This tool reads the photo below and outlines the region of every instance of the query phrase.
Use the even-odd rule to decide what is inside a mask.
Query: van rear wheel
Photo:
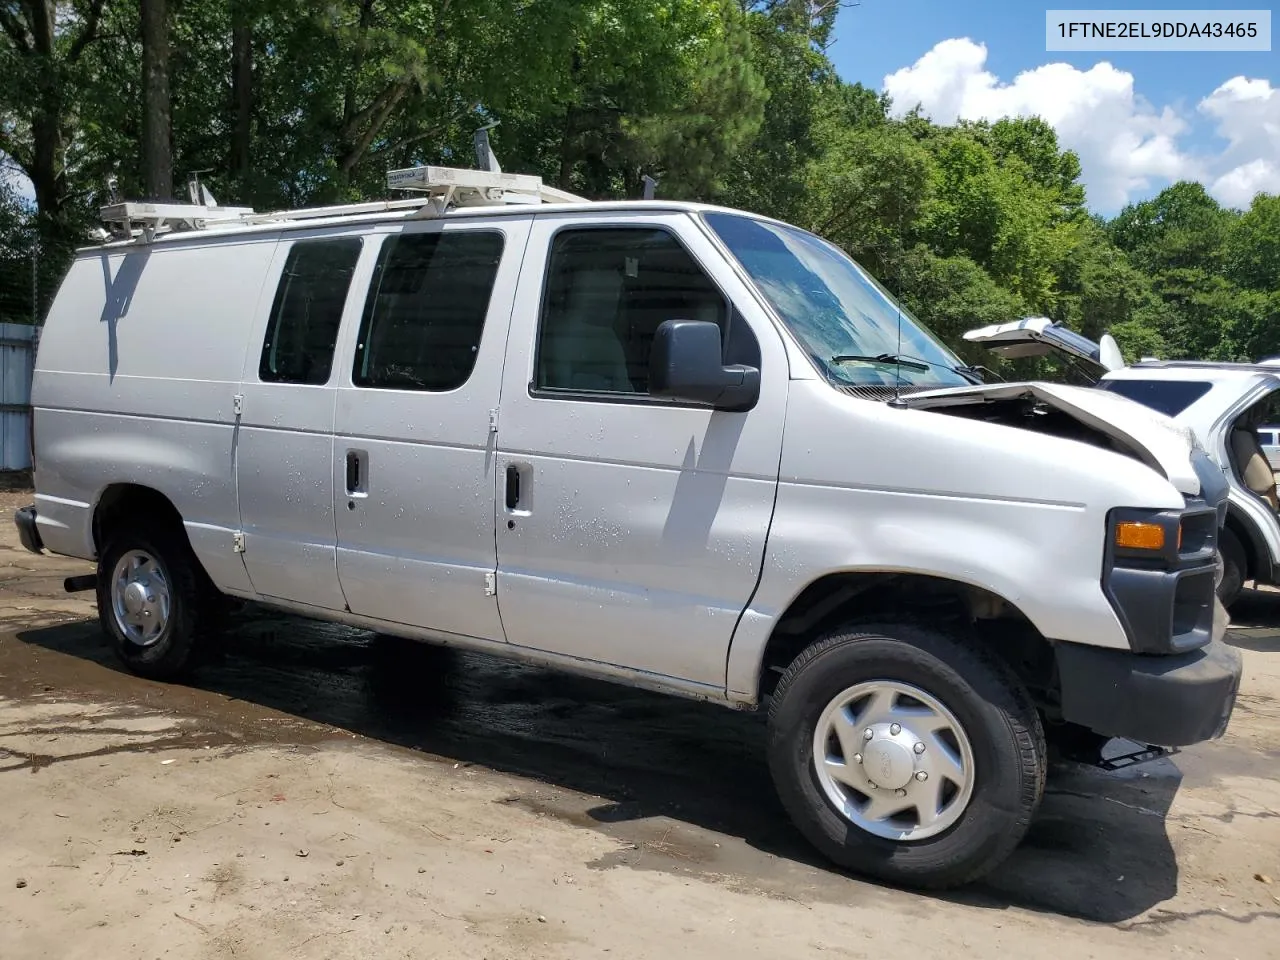
[[[111,536],[99,559],[97,597],[100,624],[121,660],[134,673],[154,680],[180,679],[195,665],[206,635],[221,621],[213,590],[184,537],[177,531],[151,526],[134,529],[121,529]]]
[[[978,879],[1005,859],[1022,839],[1043,794],[1046,766],[1045,736],[1037,713],[1017,678],[999,661],[946,634],[922,626],[882,625],[835,632],[806,649],[785,672],[774,694],[769,717],[769,763],[779,796],[798,829],[827,857],[842,867],[898,884],[927,888],[951,887]]]

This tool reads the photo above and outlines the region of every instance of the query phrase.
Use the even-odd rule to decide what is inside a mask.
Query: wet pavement
[[[1258,594],[1235,613],[1238,624],[1262,624],[1233,634],[1233,642],[1262,667],[1261,681],[1247,683],[1228,737],[1140,767],[1109,773],[1073,765],[1055,766],[1040,813],[1020,850],[986,882],[942,897],[901,893],[845,876],[816,857],[788,822],[775,798],[763,758],[763,717],[471,654],[433,648],[249,606],[236,615],[221,653],[184,685],[155,684],[125,673],[105,645],[91,612],[91,594],[61,597],[57,586],[77,564],[52,558],[15,559],[9,537],[4,544],[9,570],[0,582],[0,700],[32,705],[85,704],[101,708],[97,732],[118,734],[111,743],[71,752],[13,749],[0,738],[0,784],[13,784],[15,774],[126,754],[208,749],[223,757],[263,749],[320,750],[368,740],[402,760],[451,769],[479,768],[504,778],[500,804],[611,841],[583,867],[599,871],[629,870],[708,882],[802,904],[890,904],[901,914],[923,917],[942,904],[999,915],[1010,911],[1105,923],[1155,934],[1207,915],[1232,926],[1268,923],[1280,942],[1280,901],[1251,877],[1278,859],[1274,849],[1250,860],[1259,842],[1280,841],[1280,669],[1280,597]],[[182,721],[142,739],[128,736],[137,724],[157,715]],[[83,725],[35,724],[25,731],[37,739],[75,734]],[[1218,891],[1212,903],[1197,901],[1205,889]],[[1258,777],[1274,786],[1260,796]]]
[[[656,821],[670,821],[746,841],[736,864],[703,836],[668,836],[663,849],[647,859],[618,854],[614,863],[638,859],[641,869],[744,874],[784,891],[798,881],[814,895],[847,899],[847,885],[822,883],[822,874],[840,875],[818,858],[791,827],[774,795],[763,759],[763,716],[626,688],[474,654],[444,650],[250,607],[236,616],[221,656],[183,686],[154,684],[125,673],[103,642],[95,621],[17,630],[0,637],[0,696],[22,700],[54,691],[194,717],[198,726],[147,748],[316,744],[358,735],[451,763],[474,764],[580,794],[556,803],[512,800],[532,810],[651,849]],[[1168,836],[1168,808],[1184,777],[1204,782],[1269,761],[1280,771],[1280,750],[1259,753],[1220,742],[1134,769],[1109,773],[1072,765],[1055,767],[1041,812],[1021,849],[991,880],[951,897],[961,902],[990,907],[1019,906],[1108,923],[1130,919],[1176,893],[1179,868]],[[1133,879],[1117,889],[1115,879],[1125,874]]]

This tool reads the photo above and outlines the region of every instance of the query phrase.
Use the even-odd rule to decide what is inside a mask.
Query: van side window
[[[555,234],[551,245],[538,336],[535,389],[646,395],[648,391],[649,350],[657,327],[668,319],[710,320],[720,326],[724,340],[729,313],[727,300],[672,234],[662,229],[633,227],[567,229]],[[751,335],[744,322],[732,325]]]
[[[288,254],[275,296],[260,358],[259,377],[261,381],[318,385],[328,382],[342,313],[362,243],[359,238],[336,238],[295,242]]]
[[[366,303],[353,367],[353,381],[357,386],[444,392],[462,387],[473,370],[504,245],[502,233],[468,230],[398,235],[387,239],[381,248]]]

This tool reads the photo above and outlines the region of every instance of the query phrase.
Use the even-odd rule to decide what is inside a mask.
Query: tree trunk
[[[171,109],[168,62],[169,55],[168,18],[165,0],[141,0],[143,116],[142,156],[144,188],[149,200],[165,201],[173,198],[173,169],[171,141]]]
[[[31,164],[27,172],[32,182],[39,216],[37,223],[43,244],[57,243],[65,232],[67,192],[64,167],[65,149],[62,88],[57,78],[56,41],[56,4],[51,0],[41,0],[27,5],[32,41],[32,52],[41,64],[42,82],[36,96],[31,115]]]
[[[367,147],[361,148],[358,143],[360,136],[359,128],[364,119],[382,107],[379,103],[371,104],[362,110],[357,108],[358,84],[368,50],[368,34],[374,21],[373,12],[375,0],[361,0],[354,56],[347,75],[343,99],[343,109],[337,147],[341,180],[345,184],[353,167],[357,163]],[[396,84],[387,87],[379,98],[390,93]]]
[[[89,0],[80,29],[60,33],[58,0],[25,0],[21,3],[0,4],[5,35],[13,45],[8,52],[22,60],[35,81],[29,101],[12,115],[13,126],[0,121],[0,147],[18,164],[32,182],[38,212],[37,227],[42,251],[52,263],[76,242],[72,225],[74,210],[69,193],[65,167],[68,141],[68,103],[73,103],[78,92],[70,87],[65,67],[77,63],[87,46],[97,38],[104,0]],[[22,125],[29,125],[29,138],[22,138]]]
[[[569,191],[572,187],[572,177],[575,161],[574,138],[576,134],[574,121],[575,113],[573,106],[566,107],[564,122],[562,127],[559,154],[559,166],[555,185],[560,189]]]
[[[251,163],[251,131],[253,107],[253,36],[247,2],[241,0],[233,7],[232,48],[232,96],[234,108],[234,121],[231,144],[231,169],[233,175],[243,188],[247,184]]]

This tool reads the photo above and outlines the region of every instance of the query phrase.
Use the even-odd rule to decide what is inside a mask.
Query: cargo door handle
[[[511,464],[506,467],[505,484],[505,504],[508,510],[515,510],[519,506],[521,481],[519,466]]]
[[[349,496],[359,496],[367,493],[368,468],[367,455],[364,451],[354,450],[348,450],[346,457],[346,488]]]

